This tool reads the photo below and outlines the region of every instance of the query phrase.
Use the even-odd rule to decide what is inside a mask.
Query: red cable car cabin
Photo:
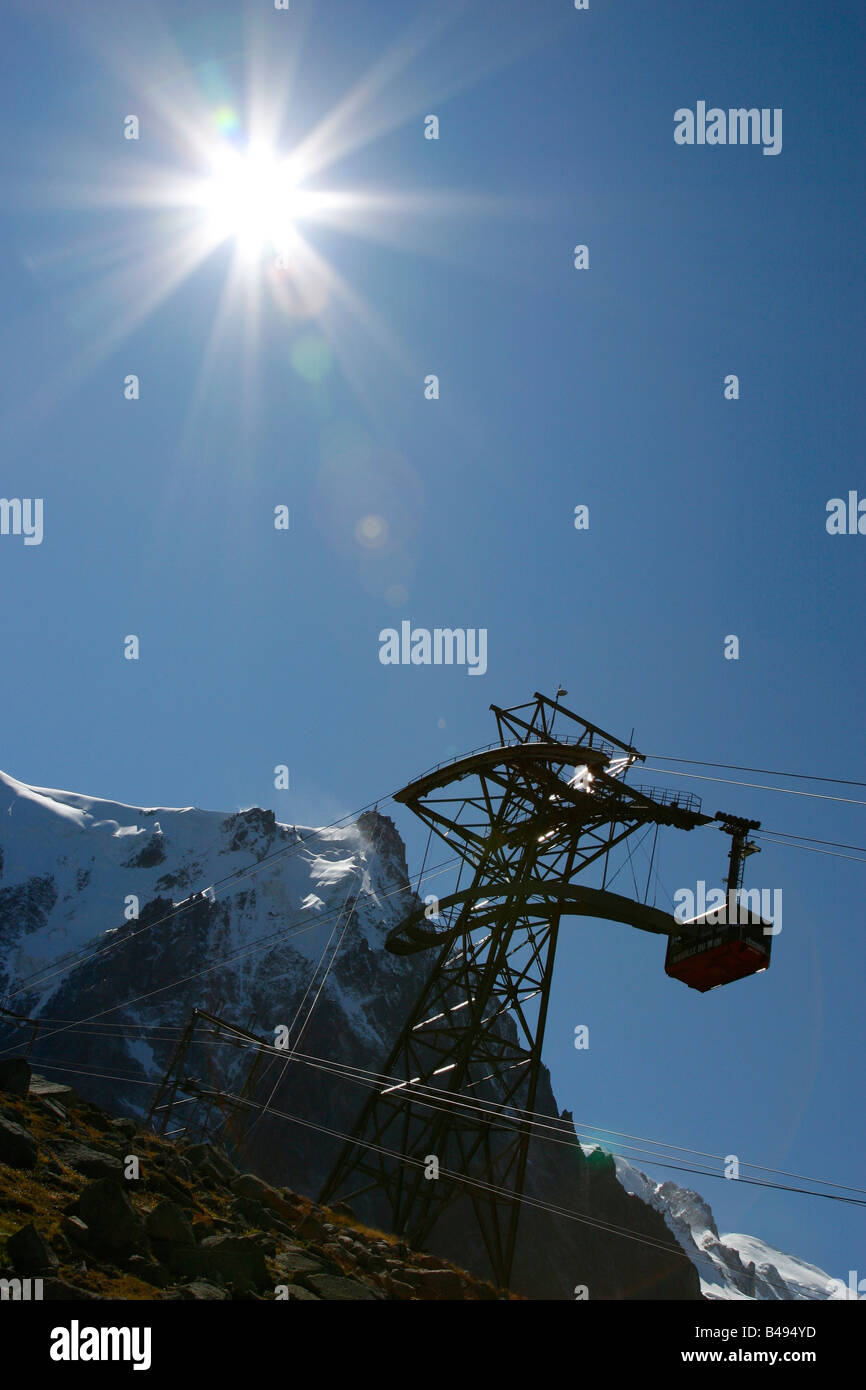
[[[664,972],[702,993],[767,969],[769,965],[772,939],[772,924],[739,904],[732,915],[736,920],[728,924],[728,903],[722,907],[682,925],[702,928],[697,935],[669,936]]]

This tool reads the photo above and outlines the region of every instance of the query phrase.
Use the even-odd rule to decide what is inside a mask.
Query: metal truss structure
[[[538,692],[529,703],[507,709],[491,706],[497,722],[498,743],[430,770],[395,795],[460,856],[462,865],[456,891],[440,901],[428,899],[392,932],[385,945],[396,954],[436,951],[432,968],[382,1070],[383,1080],[372,1092],[320,1195],[323,1204],[376,1193],[379,1212],[413,1246],[424,1246],[446,1210],[460,1197],[470,1200],[496,1283],[508,1287],[514,1254],[541,1063],[541,1054],[561,915],[579,914],[624,922],[641,930],[676,937],[698,930],[653,907],[605,889],[610,852],[648,824],[688,831],[711,822],[695,796],[632,784],[625,777],[643,754]],[[601,888],[579,882],[593,866],[603,870]]]

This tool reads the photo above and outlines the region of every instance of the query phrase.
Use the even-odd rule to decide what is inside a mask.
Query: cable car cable
[[[720,769],[737,770],[803,780],[817,781],[866,788],[866,782],[848,779],[818,776],[793,772],[786,772],[770,769],[752,767],[689,759],[679,758],[668,755],[646,754],[648,758],[660,757],[664,761],[679,762],[691,765],[711,766]]]
[[[458,1092],[444,1092],[441,1088],[400,1082],[399,1078],[331,1059],[322,1059],[309,1054],[296,1053],[293,1060],[320,1070],[330,1070],[348,1079],[368,1080],[378,1086],[399,1084],[410,1094],[426,1093],[438,1100],[485,1112],[499,1118],[509,1118],[498,1103]],[[608,1134],[646,1144],[724,1163],[724,1156],[597,1126],[578,1124],[582,1132]],[[528,1120],[535,1128],[555,1130],[571,1136],[578,1122],[536,1111],[528,1111],[509,1101],[509,1108],[516,1120]],[[821,1186],[832,1186],[844,1191],[866,1195],[866,1189],[821,1179],[791,1171],[741,1160],[740,1166],[791,1178]],[[266,1044],[262,1050],[281,1052]],[[235,1031],[240,1038],[244,1035],[226,1025],[227,1031]],[[655,1156],[649,1153],[648,1159],[655,1162]],[[658,1157],[669,1157],[666,1153]]]
[[[769,843],[775,844],[781,847],[794,848],[807,852],[816,853],[832,857],[836,857],[854,862],[866,863],[866,859],[853,855],[842,854],[834,850],[823,849],[801,844],[793,844],[780,840],[776,840],[758,832],[758,838],[762,839]]]
[[[764,784],[754,784],[734,779],[723,779],[700,774],[681,772],[675,769],[670,769],[647,766],[647,771],[678,777],[684,777],[693,780],[701,780],[781,793],[795,795],[802,797],[862,806],[866,806],[866,801],[848,798],[773,786]]]

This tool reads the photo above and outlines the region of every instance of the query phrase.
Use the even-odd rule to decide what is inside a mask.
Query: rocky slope
[[[0,1062],[0,1280],[10,1281],[6,1296],[63,1301],[168,1299],[173,1300],[483,1300],[515,1298],[380,1233],[359,1227],[349,1213],[319,1208],[286,1188],[277,1189],[236,1169],[220,1147],[166,1142],[127,1118],[113,1117],[66,1087],[31,1074],[26,1062]]]

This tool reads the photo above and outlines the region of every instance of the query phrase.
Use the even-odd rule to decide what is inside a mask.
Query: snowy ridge
[[[369,814],[346,826],[314,829],[277,823],[273,812],[254,808],[232,814],[170,807],[138,808],[110,800],[29,786],[0,772],[0,1001],[19,1013],[51,1019],[110,1016],[127,1034],[98,1044],[96,1037],[65,1035],[45,1063],[68,1060],[81,1085],[87,1073],[106,1072],[101,1091],[94,1081],[92,1098],[142,1115],[171,1054],[165,1043],[198,1006],[269,1034],[299,1017],[299,1029],[323,979],[327,976],[317,1007],[321,1027],[303,1038],[327,1051],[320,1029],[344,1034],[379,1058],[394,1026],[382,999],[403,997],[394,977],[408,978],[406,966],[382,949],[385,936],[413,905],[401,841],[388,818]],[[188,898],[216,884],[213,900]]]
[[[852,1296],[842,1281],[800,1258],[778,1250],[755,1237],[739,1234],[719,1234],[710,1206],[699,1194],[669,1181],[655,1182],[625,1159],[614,1155],[617,1178],[624,1188],[662,1213],[668,1227],[698,1270],[704,1297],[718,1300],[844,1300]]]
[[[50,967],[85,949],[101,947],[129,918],[128,898],[135,896],[140,906],[159,898],[167,908],[273,854],[272,863],[218,892],[218,904],[233,899],[233,944],[241,945],[289,921],[301,930],[292,939],[294,951],[309,960],[318,960],[325,942],[315,920],[338,911],[351,889],[370,895],[370,906],[381,905],[383,916],[389,916],[388,903],[399,883],[372,882],[371,847],[357,825],[316,830],[280,824],[271,813],[256,809],[231,815],[188,808],[137,808],[98,798],[28,786],[0,772],[0,971],[5,971],[7,991],[33,978],[40,1006],[45,1002],[37,982]],[[369,944],[379,944],[383,928],[368,911],[358,913],[358,929]]]

